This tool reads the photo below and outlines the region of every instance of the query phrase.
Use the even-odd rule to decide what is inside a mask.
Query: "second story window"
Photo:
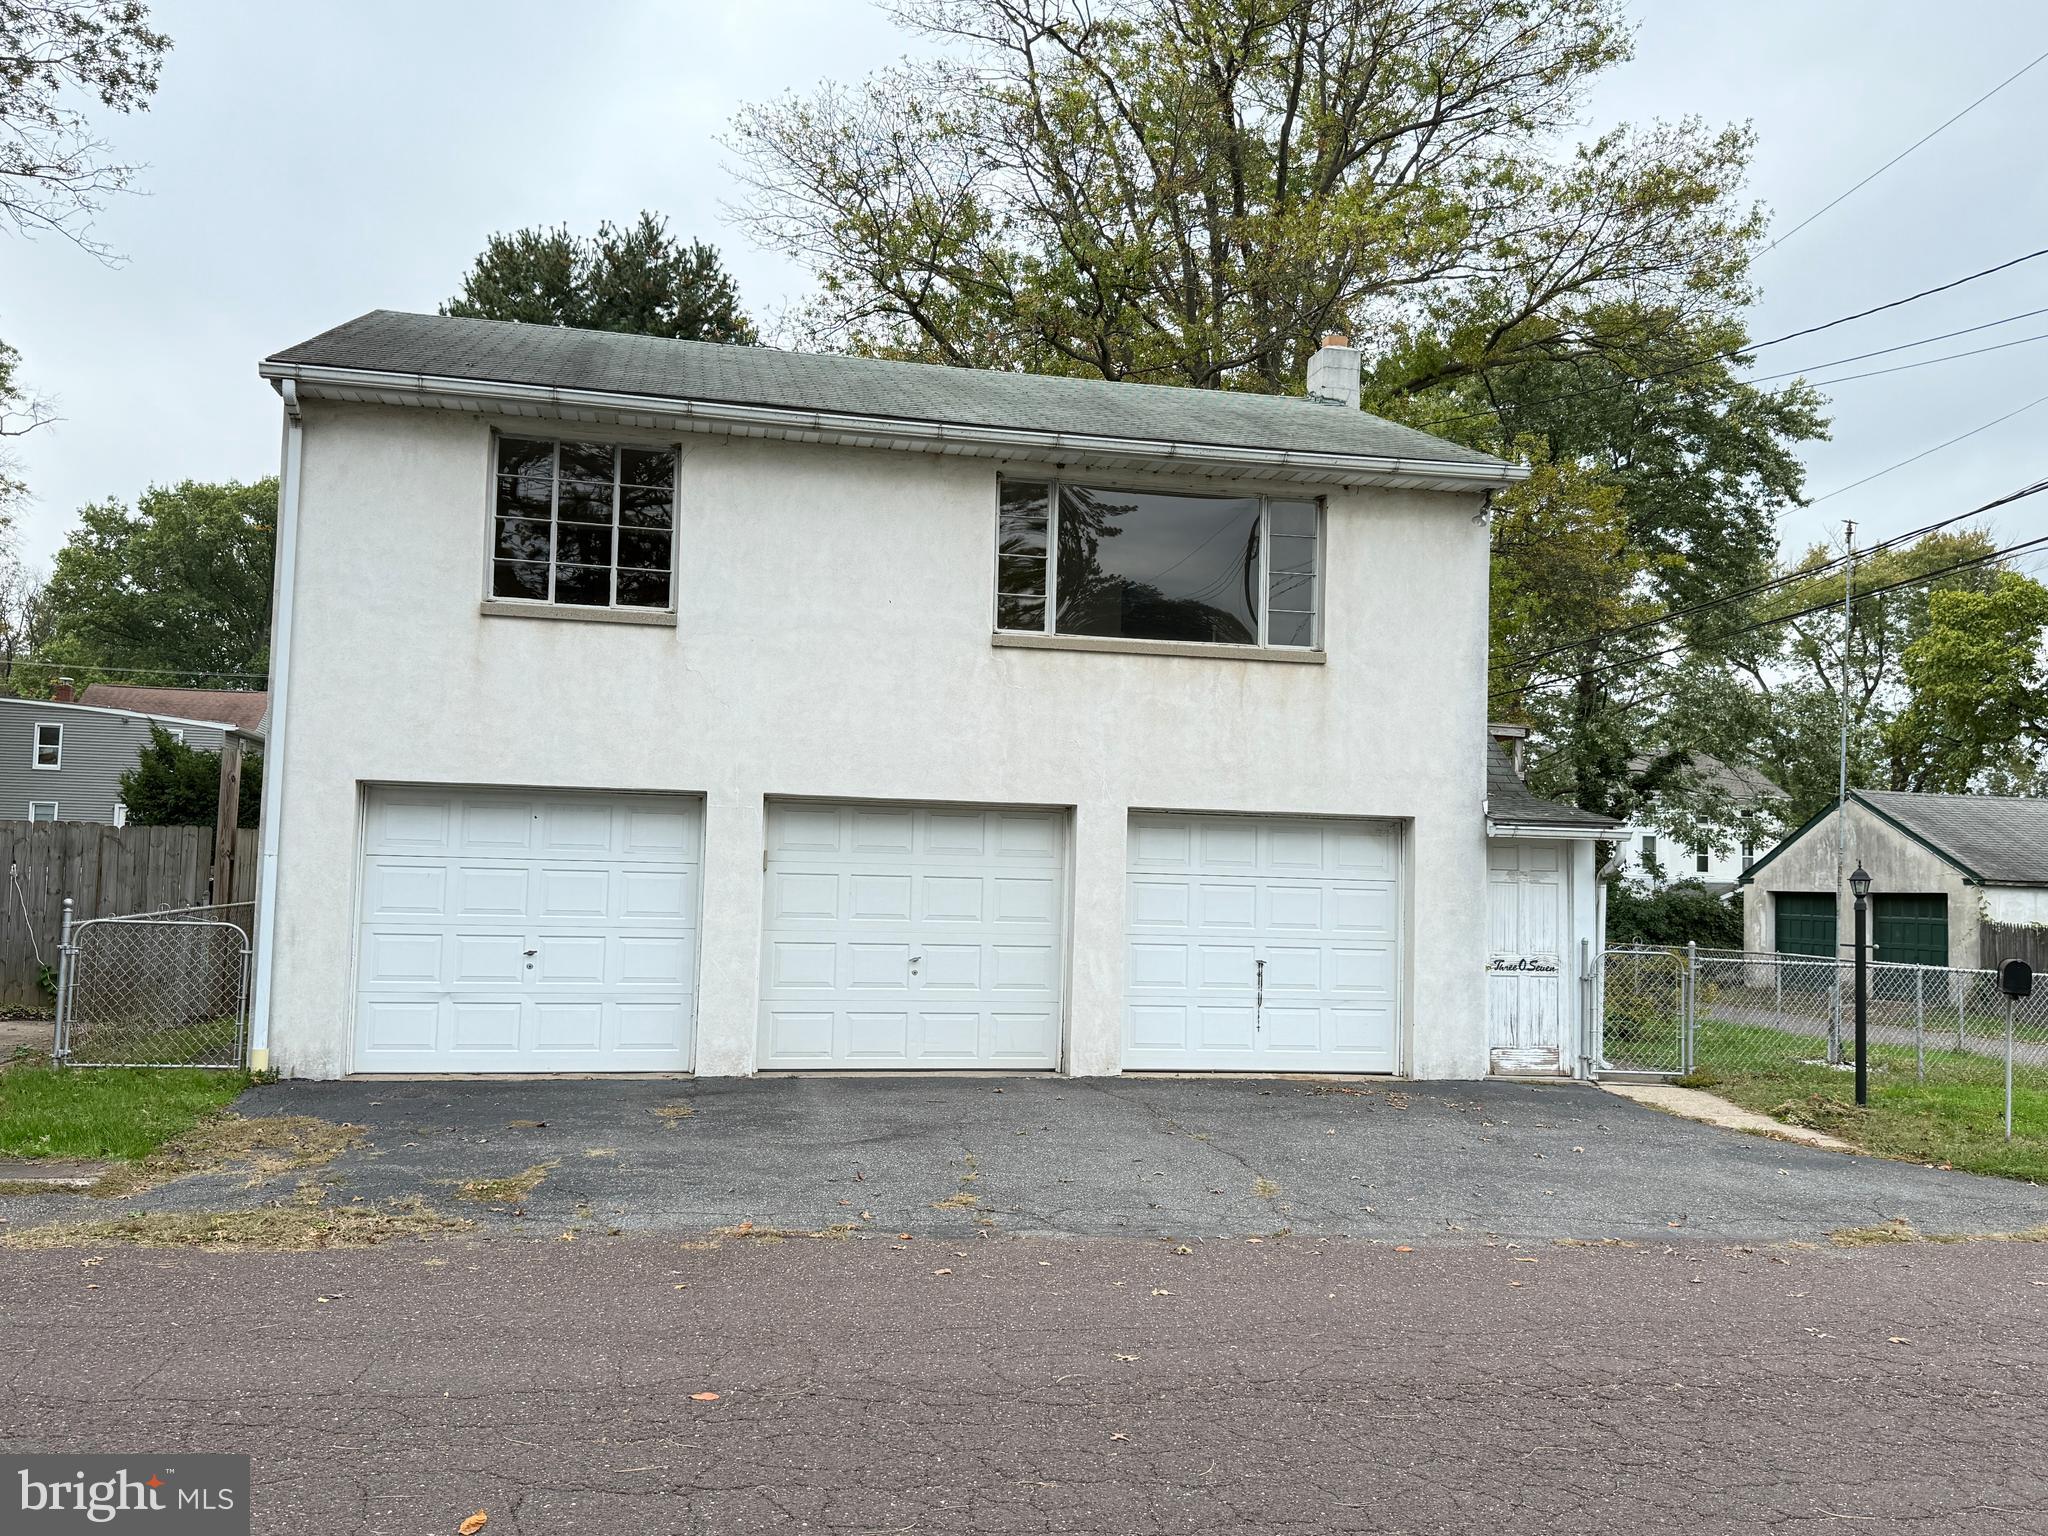
[[[495,598],[601,608],[667,609],[672,604],[674,514],[678,455],[673,449],[503,436],[496,440],[491,593]]]
[[[1313,649],[1319,642],[1320,506],[1311,500],[1099,488],[1061,482],[1004,480],[1000,489],[996,622],[998,630],[1078,636]]]
[[[61,723],[43,722],[35,726],[32,762],[34,768],[42,770],[61,769],[63,728]]]

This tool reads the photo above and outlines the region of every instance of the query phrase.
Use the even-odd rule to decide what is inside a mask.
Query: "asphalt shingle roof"
[[[1894,822],[1980,880],[1991,884],[2048,885],[2048,799],[2026,799],[1963,794],[1928,794],[1886,791],[1851,791],[1851,795]]]
[[[129,711],[139,714],[220,724],[248,732],[260,731],[269,705],[268,691],[205,690],[95,683],[87,686],[76,701],[80,704]]]
[[[1543,799],[1531,791],[1515,771],[1511,756],[1497,743],[1489,740],[1487,810],[1489,820],[1515,825],[1552,826],[1563,828],[1616,828],[1623,824],[1614,818]]]
[[[1060,433],[1257,450],[1366,456],[1477,466],[1500,465],[1488,455],[1358,411],[1289,397],[947,367],[832,354],[809,354],[627,334],[379,310],[273,354],[265,364],[310,366],[855,415],[1038,433]]]

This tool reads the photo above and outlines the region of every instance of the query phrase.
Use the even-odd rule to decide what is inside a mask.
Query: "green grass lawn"
[[[0,1070],[0,1157],[137,1160],[228,1104],[251,1082],[247,1073],[237,1071],[142,1068],[55,1068],[32,1059]]]
[[[1825,1050],[1821,1039],[1703,1018],[1696,1037],[1695,1075],[1682,1081],[1709,1089],[1744,1107],[1834,1134],[1876,1153],[1923,1163],[1945,1164],[1968,1171],[2048,1183],[2048,1083],[2038,1068],[2018,1067],[2015,1074],[2013,1141],[2004,1140],[2003,1058],[1958,1053],[1929,1042],[1924,1082],[1917,1079],[1915,1051],[1906,1047],[1874,1046],[1871,1051],[1868,1107],[1854,1105],[1854,1072],[1810,1063]]]

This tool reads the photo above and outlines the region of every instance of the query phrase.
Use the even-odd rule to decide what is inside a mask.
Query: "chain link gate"
[[[1601,1038],[1592,1054],[1602,1074],[1648,1074],[1678,1076],[1691,1071],[1693,1039],[1693,1001],[1692,970],[1685,953],[1650,947],[1617,947],[1603,951],[1600,976]]]
[[[246,1062],[251,947],[246,915],[247,904],[72,921],[68,899],[60,948],[54,1058],[60,1066],[167,1066],[239,1068]]]

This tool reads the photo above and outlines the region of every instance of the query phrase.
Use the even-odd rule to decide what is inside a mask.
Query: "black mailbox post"
[[[2013,1006],[2015,1001],[2031,996],[2033,989],[2033,971],[2028,961],[2015,958],[2003,961],[1997,972],[1999,988],[2005,999],[2006,1031],[2005,1087],[2005,1137],[2010,1142],[2013,1134],[2013,1064],[2014,1042]]]

